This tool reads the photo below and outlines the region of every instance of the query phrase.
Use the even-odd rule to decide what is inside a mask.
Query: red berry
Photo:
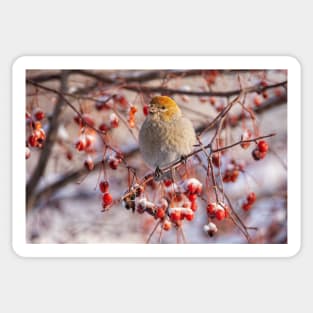
[[[191,202],[191,207],[190,207],[193,212],[195,212],[197,209],[198,208],[197,203],[198,202],[195,201]]]
[[[37,138],[33,135],[31,135],[30,137],[29,135],[28,142],[31,147],[35,147],[37,144]]]
[[[238,177],[240,172],[237,170],[233,170],[231,174],[230,180],[232,181],[230,182],[235,182],[236,181]]]
[[[104,193],[102,197],[102,201],[103,207],[106,207],[110,205],[111,203],[112,205],[113,199],[111,194],[107,192],[108,193]]]
[[[70,161],[73,159],[73,155],[72,152],[68,151],[66,154],[66,158]]]
[[[119,120],[116,114],[114,113],[113,112],[110,116],[110,126],[113,128],[117,128],[119,125]]]
[[[86,144],[85,149],[91,148],[89,147],[91,146],[93,141],[93,137],[89,136],[91,135],[86,135],[85,140],[86,138]]]
[[[212,158],[212,162],[215,167],[220,167],[221,165],[221,159],[219,155],[217,154],[213,154]]]
[[[268,98],[268,93],[265,91],[263,91],[262,94],[263,98],[266,99]]]
[[[39,130],[43,127],[42,126],[41,122],[37,121],[35,122],[34,122],[33,127],[35,130]]]
[[[165,186],[168,187],[172,185],[173,181],[171,180],[165,180],[163,181]]]
[[[262,100],[260,96],[256,95],[254,98],[254,102],[255,106],[260,106],[262,104]]]
[[[173,222],[177,222],[177,221],[181,220],[182,216],[181,212],[177,210],[176,210],[170,214],[170,218]]]
[[[250,209],[252,205],[249,203],[245,203],[242,205],[242,209],[245,211],[251,210]]]
[[[187,189],[189,192],[189,193],[193,194],[197,192],[198,188],[196,184],[192,183],[189,183],[187,187]]]
[[[277,97],[281,97],[282,95],[282,90],[279,88],[275,88],[274,92]]]
[[[158,208],[155,215],[156,218],[161,219],[165,216],[165,210],[162,208]]]
[[[265,153],[267,152],[269,147],[268,148],[268,143],[264,140],[262,140],[258,142],[258,148],[261,153]]]
[[[189,193],[188,198],[191,202],[195,202],[197,198],[197,194],[193,193],[195,194],[190,194]]]
[[[88,157],[84,162],[84,166],[85,166],[87,170],[92,171],[94,168],[94,163],[92,159],[88,156]]]
[[[170,222],[166,220],[166,222],[165,220],[162,226],[165,231],[169,231],[171,228],[171,223]]]
[[[184,217],[189,221],[193,220],[194,216],[194,215],[193,211],[188,211],[188,212],[184,214]]]
[[[108,181],[101,181],[99,185],[99,188],[102,193],[107,193],[109,189],[109,185]]]
[[[144,105],[143,108],[143,113],[146,117],[149,113],[149,106],[148,105]]]
[[[116,99],[122,107],[127,107],[128,103],[127,98],[126,100],[125,96],[121,95],[117,95],[116,98]]]
[[[86,114],[83,114],[82,116],[86,124],[92,127],[94,127],[95,121],[94,123],[94,119],[90,116]]]
[[[209,101],[211,105],[215,105],[216,101],[215,97],[211,97],[210,96]]]
[[[247,197],[247,201],[249,204],[253,204],[256,200],[256,196],[254,192],[250,192]]]
[[[45,113],[43,111],[39,110],[37,110],[34,115],[36,120],[39,121],[44,119],[45,117]]]
[[[223,209],[218,209],[215,213],[216,218],[221,221],[222,220],[225,218],[225,210]]]
[[[115,170],[117,169],[120,162],[118,159],[114,158],[113,158],[109,161],[109,165],[111,169]]]
[[[110,128],[104,123],[102,123],[101,125],[100,123],[99,130],[103,132],[107,132]]]
[[[78,151],[82,151],[86,148],[86,144],[85,140],[80,139],[76,142],[75,146]]]
[[[258,161],[256,160],[260,160],[264,158],[265,158],[266,154],[266,152],[259,152],[261,151],[257,148],[256,148],[252,151],[252,155],[254,159],[254,160]]]
[[[216,209],[216,205],[213,203],[209,203],[207,206],[207,213],[210,215],[214,213]]]

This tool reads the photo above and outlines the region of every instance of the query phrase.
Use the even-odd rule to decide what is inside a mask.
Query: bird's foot
[[[182,163],[186,163],[188,158],[187,157],[186,155],[181,155],[180,160]]]
[[[158,167],[160,166],[157,166],[154,174],[154,178],[156,181],[160,181],[163,175],[163,171]]]

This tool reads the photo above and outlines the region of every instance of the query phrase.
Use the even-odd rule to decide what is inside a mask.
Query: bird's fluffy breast
[[[185,155],[191,152],[196,141],[194,129],[192,124],[187,118],[181,117],[170,122],[164,122],[158,119],[157,121],[147,118],[141,128],[139,135],[140,150],[145,161],[152,167],[160,166],[158,167],[166,166],[175,161],[183,155]]]

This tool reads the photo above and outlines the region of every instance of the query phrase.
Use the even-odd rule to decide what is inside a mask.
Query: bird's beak
[[[149,105],[149,109],[148,109],[150,114],[153,114],[157,112],[157,108],[150,106]]]

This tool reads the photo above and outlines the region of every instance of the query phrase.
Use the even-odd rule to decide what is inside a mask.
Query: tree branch
[[[53,146],[56,141],[57,132],[58,128],[58,121],[63,109],[65,103],[63,97],[59,96],[58,102],[55,106],[51,119],[48,132],[46,138],[45,144],[40,156],[38,163],[32,175],[27,184],[26,189],[27,201],[26,210],[28,211],[33,206],[35,198],[34,194],[38,184],[45,171]],[[68,72],[63,70],[61,74],[60,89],[60,93],[67,93],[67,86]]]

